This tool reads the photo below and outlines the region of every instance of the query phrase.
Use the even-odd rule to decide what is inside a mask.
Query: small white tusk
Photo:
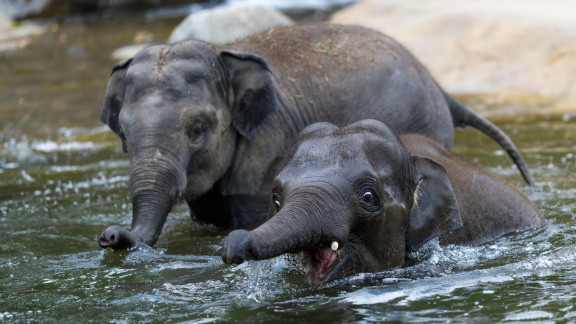
[[[338,249],[338,243],[337,241],[333,241],[331,245],[331,249],[334,251],[337,251]]]

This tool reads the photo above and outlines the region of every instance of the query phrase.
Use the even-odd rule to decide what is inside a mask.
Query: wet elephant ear
[[[408,230],[408,242],[412,250],[418,250],[423,244],[436,237],[447,232],[461,228],[463,224],[454,193],[447,176],[446,171],[442,165],[431,159],[419,156],[412,156],[413,161],[418,171],[417,180],[415,178],[417,185],[414,196],[414,203],[410,212],[410,224]]]
[[[125,87],[124,78],[127,70],[133,59],[130,59],[125,61],[119,62],[113,66],[109,81],[104,98],[103,105],[100,117],[101,121],[106,124],[121,138],[124,152],[127,153],[126,141],[119,124],[119,116],[124,100]]]
[[[252,53],[248,53],[231,51],[222,51],[220,55],[227,66],[230,70],[231,81],[234,94],[234,100],[231,113],[232,115],[232,123],[239,133],[251,141],[255,139],[257,128],[264,118],[278,109],[279,105],[275,87],[269,67],[265,59]]]

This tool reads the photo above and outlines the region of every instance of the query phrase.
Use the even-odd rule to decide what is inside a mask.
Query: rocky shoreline
[[[576,2],[567,0],[364,0],[333,13],[328,23],[365,25],[385,33],[401,42],[429,69],[431,73],[447,91],[466,100],[485,101],[473,107],[489,117],[524,115],[539,115],[562,116],[565,120],[576,119],[576,18]],[[16,50],[27,45],[31,36],[42,34],[47,29],[31,21],[15,23],[0,14],[0,51]],[[250,34],[250,24],[245,23],[246,30],[242,30],[241,22],[252,22],[253,10],[246,6],[240,12],[231,14],[238,22],[233,27],[236,34]],[[185,31],[195,36],[199,29],[219,28],[214,34],[229,34],[223,29],[222,17],[203,18],[209,26],[189,25]],[[283,25],[292,23],[273,11],[265,12],[260,9],[257,17],[270,19],[269,25]],[[115,59],[132,56],[143,44],[114,53]]]
[[[576,2],[563,0],[458,0],[366,0],[343,9],[331,16],[330,23],[358,24],[370,27],[386,33],[399,41],[412,51],[444,88],[451,93],[459,95],[489,95],[495,100],[508,101],[521,108],[509,110],[506,114],[516,114],[533,113],[572,116],[576,111],[576,18]]]

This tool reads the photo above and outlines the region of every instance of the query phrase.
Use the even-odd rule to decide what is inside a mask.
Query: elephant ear
[[[414,196],[414,204],[411,209],[410,214],[410,222],[408,230],[408,242],[412,250],[416,251],[424,244],[430,240],[440,235],[459,228],[463,226],[462,220],[453,190],[450,184],[444,167],[435,161],[426,157],[416,156],[412,156],[413,161],[418,171],[416,179],[417,186]]]
[[[123,104],[125,89],[124,77],[132,59],[131,59],[117,63],[113,66],[109,81],[105,94],[100,119],[104,123],[106,124],[121,138],[125,154],[127,151],[125,138],[121,130],[119,123],[119,114]]]
[[[263,119],[271,113],[277,110],[279,105],[275,88],[270,69],[265,59],[254,54],[248,53],[229,51],[222,51],[220,55],[225,63],[230,68],[231,81],[234,94],[234,100],[231,113],[232,115],[232,123],[239,133],[251,141],[255,139],[257,128]]]

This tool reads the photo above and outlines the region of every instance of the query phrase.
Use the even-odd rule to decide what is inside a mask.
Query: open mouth
[[[302,252],[307,264],[306,271],[309,280],[313,284],[317,285],[329,280],[330,274],[337,266],[340,260],[340,250],[335,251],[331,247],[327,248],[317,248],[305,251]]]

